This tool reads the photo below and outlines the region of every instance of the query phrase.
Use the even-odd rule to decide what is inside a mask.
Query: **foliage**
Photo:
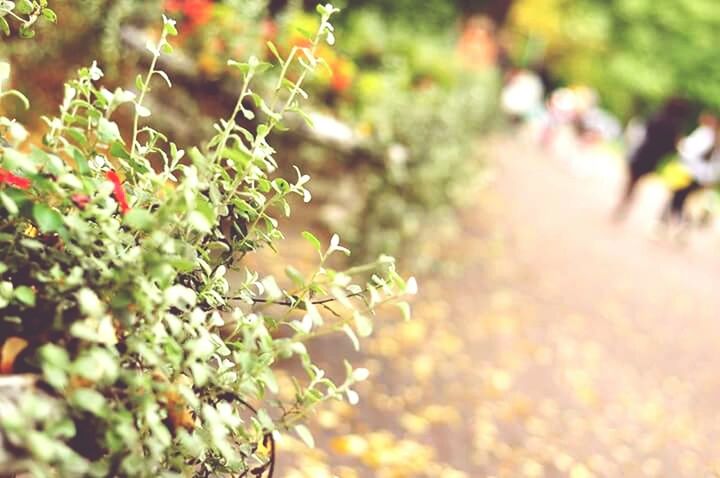
[[[163,3],[164,8],[180,22],[184,33],[181,39],[181,45],[184,52],[196,60],[201,73],[210,78],[216,78],[225,73],[223,66],[229,58],[250,55],[263,56],[266,50],[265,43],[272,39],[272,26],[267,18],[267,0],[227,0],[220,2],[212,2],[208,0],[197,1],[186,1],[168,0]]]
[[[404,83],[396,86],[404,88],[410,88],[423,82],[439,83],[444,87],[452,87],[465,70],[458,57],[454,53],[456,39],[452,29],[417,36],[417,32],[403,23],[387,21],[379,12],[368,11],[356,13],[348,19],[348,24],[343,36],[342,49],[357,62],[360,70],[365,73],[381,72],[396,72],[405,76]]]
[[[389,252],[409,251],[404,242],[418,231],[419,219],[430,210],[445,211],[459,198],[453,177],[461,184],[473,176],[470,171],[479,171],[477,161],[470,158],[473,138],[487,130],[490,124],[498,85],[493,72],[471,73],[456,52],[457,34],[447,26],[429,29],[420,35],[408,21],[391,15],[392,9],[380,11],[365,6],[352,8],[345,15],[338,49],[328,44],[319,45],[315,53],[319,61],[318,73],[304,80],[305,89],[313,98],[312,110],[322,111],[347,125],[366,148],[370,157],[358,166],[356,161],[341,157],[336,161],[332,151],[310,150],[306,163],[318,164],[317,157],[324,156],[331,160],[312,172],[334,184],[338,173],[335,163],[344,162],[352,169],[355,197],[341,204],[347,225],[328,215],[332,228],[347,231],[345,238],[364,253],[352,257],[372,257],[390,247]],[[275,59],[275,53],[265,45],[270,39],[281,56],[290,57],[300,53],[308,46],[305,32],[318,29],[317,17],[291,5],[271,21],[262,0],[226,0],[219,2],[170,0],[164,3],[186,28],[180,39],[181,52],[193,61],[197,77],[181,83],[192,87],[185,102],[175,93],[172,100],[154,95],[149,99],[167,109],[173,109],[198,118],[193,124],[197,130],[204,124],[199,97],[219,96],[222,103],[230,103],[225,93],[234,80],[222,67],[230,56],[252,53],[267,61]],[[408,164],[397,166],[388,151],[403,151]],[[258,92],[275,89],[275,84],[259,78],[254,87]],[[338,194],[320,195],[325,203],[338,204]],[[284,157],[296,158],[297,143],[291,143]],[[213,91],[206,91],[207,80],[214,80]],[[288,71],[288,80],[297,80],[296,72]],[[183,132],[182,142],[193,134]],[[277,144],[283,145],[283,138],[277,138]],[[255,120],[245,120],[246,127]]]
[[[137,24],[147,25],[162,14],[162,3],[158,0],[67,0],[52,4],[62,21],[59,28],[52,28],[48,21],[38,25],[37,32],[43,43],[43,49],[30,42],[6,41],[0,56],[13,62],[16,66],[15,70],[22,75],[27,71],[28,77],[37,76],[38,71],[45,71],[49,65],[58,73],[60,83],[80,65],[88,64],[94,59],[100,60],[105,66],[106,74],[111,73],[114,78],[125,64],[132,64],[133,56],[129,58],[121,40],[121,26],[130,21]]]
[[[0,39],[11,35],[11,24],[17,24],[17,32],[21,38],[31,38],[35,35],[34,26],[40,19],[54,23],[58,20],[55,13],[48,5],[47,0],[19,0],[15,1],[7,0],[2,0],[0,3]]]
[[[344,234],[359,254],[369,257],[379,250],[388,250],[407,258],[414,257],[414,247],[423,233],[435,234],[439,224],[453,217],[453,208],[461,202],[469,186],[473,184],[482,166],[475,153],[476,139],[491,128],[496,107],[495,101],[497,84],[494,72],[487,72],[483,75],[471,75],[449,90],[436,85],[414,90],[387,88],[385,93],[374,106],[368,105],[361,113],[362,123],[372,125],[371,143],[374,152],[372,160],[360,163],[350,198],[337,206],[346,209],[341,221],[330,223],[332,227],[344,228]]]
[[[655,105],[674,94],[685,94],[691,99],[715,108],[720,107],[720,88],[715,82],[707,80],[717,76],[716,49],[712,40],[720,25],[720,20],[715,3],[711,0],[666,0],[660,1],[626,0],[519,0],[513,11],[512,25],[517,33],[516,50],[525,49],[527,34],[535,43],[539,39],[546,47],[546,61],[557,75],[569,82],[589,84],[596,87],[610,107],[620,114],[629,115],[638,102]]]
[[[304,343],[316,336],[342,329],[357,346],[357,337],[371,333],[369,315],[378,304],[394,300],[398,292],[414,292],[414,281],[403,282],[389,257],[344,271],[330,269],[328,262],[335,253],[349,253],[334,235],[326,248],[310,232],[303,235],[319,255],[320,267],[309,276],[287,266],[291,288],[281,289],[276,279],[243,266],[242,258],[264,247],[274,248],[281,237],[275,213],[289,214],[291,195],[311,199],[305,186],[309,177],[298,172],[295,182],[272,176],[277,166],[267,137],[282,126],[285,113],[297,110],[303,82],[316,68],[315,50],[333,29],[328,20],[336,10],[329,5],[318,8],[323,20],[301,58],[281,58],[274,101],[267,101],[253,91],[253,83],[272,66],[253,57],[246,63],[228,62],[242,74],[242,88],[231,117],[216,124],[217,133],[203,148],[180,149],[159,132],[143,125],[150,112],[143,102],[151,86],[171,81],[157,66],[161,54],[172,50],[166,38],[176,33],[174,21],[166,19],[158,44],[150,47],[154,58],[148,74],[136,78],[136,92],[106,89],[98,84],[103,74],[96,64],[80,70],[77,78],[67,84],[59,116],[45,119],[49,129],[42,146],[28,144],[24,128],[5,116],[0,121],[0,252],[0,342],[22,343],[25,348],[14,358],[13,371],[38,371],[49,396],[29,390],[13,410],[0,413],[0,431],[34,476],[218,476],[272,473],[275,453],[274,438],[280,431],[293,430],[309,444],[313,437],[301,422],[319,402],[345,397],[351,404],[359,400],[352,384],[367,377],[367,371],[348,367],[345,381],[336,385],[312,362]],[[294,378],[294,400],[282,403],[273,371],[279,360],[297,357],[308,376]],[[239,115],[252,116],[246,102],[253,102],[264,115],[253,132],[238,125]],[[124,137],[113,116],[130,108],[133,120],[131,135]],[[299,71],[295,83],[286,79],[287,71]],[[372,273],[364,287],[355,281]]]
[[[415,28],[444,31],[452,27],[458,16],[457,2],[444,0],[430,0],[424,1],[421,8],[412,0],[345,0],[339,20],[344,23],[351,20],[357,12],[371,12],[376,13],[381,12],[389,20],[402,22]]]
[[[366,147],[365,157],[348,160],[331,152],[325,165],[344,161],[353,171],[352,177],[343,181],[347,186],[343,194],[337,195],[331,185],[327,218],[332,228],[340,228],[360,256],[370,257],[380,251],[390,251],[408,258],[413,256],[413,245],[420,233],[453,216],[452,208],[459,203],[467,186],[475,179],[482,166],[474,155],[475,139],[488,131],[493,124],[499,81],[494,70],[475,71],[464,65],[455,50],[451,32],[418,35],[401,23],[389,22],[371,11],[355,14],[342,33],[341,50],[358,65],[352,86],[334,105],[334,114],[354,128]],[[317,160],[317,150],[311,150],[310,156]],[[329,168],[333,177],[339,173]]]
[[[325,98],[332,96],[346,95],[352,86],[357,71],[355,63],[346,55],[340,53],[329,44],[319,47],[318,56],[322,60],[322,67],[309,85],[310,89]],[[302,32],[311,31],[317,28],[317,21],[316,17],[298,8],[289,8],[277,19],[272,22],[272,27],[274,34],[274,40],[277,44],[280,51],[288,54],[293,48],[302,47],[307,43]],[[272,55],[272,51],[267,53]]]

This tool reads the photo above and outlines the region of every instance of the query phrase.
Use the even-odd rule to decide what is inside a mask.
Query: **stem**
[[[231,115],[226,124],[222,134],[222,139],[216,148],[212,162],[216,162],[219,158],[226,145],[233,128],[235,127],[235,119],[242,106],[242,102],[247,93],[248,87],[253,75],[252,73],[249,73],[244,80],[242,89]]]
[[[267,124],[267,130],[263,138],[267,137],[277,125],[280,120],[275,118],[282,118],[289,107],[295,99],[308,73],[308,69],[304,68],[288,98],[279,111],[276,117],[271,117]],[[269,200],[262,208],[257,217],[249,227],[245,236],[238,247],[240,249],[245,246],[254,228],[262,217],[269,204],[273,201]],[[322,22],[312,43],[311,50],[312,56],[314,56],[324,28],[324,22]],[[292,58],[292,54],[283,66],[282,74],[278,82],[281,82],[289,67]],[[231,191],[235,191],[242,180],[242,175],[238,174],[233,184]],[[259,137],[255,136],[250,150],[254,152],[259,145]],[[237,110],[242,100],[242,95],[236,107]]]
[[[8,14],[24,24],[26,23],[26,20],[23,18],[19,16],[12,11],[7,11],[7,15]]]
[[[275,301],[271,299],[259,298],[252,298],[253,303],[264,303],[274,305],[289,306],[287,307],[293,306],[299,302],[303,302],[300,299],[292,301]],[[338,299],[334,297],[326,297],[326,298],[310,301],[311,304],[316,305],[321,305],[337,301]],[[347,298],[357,297],[365,293],[366,289],[361,291],[357,292],[347,295]],[[241,297],[233,297],[229,300],[241,300]]]
[[[247,232],[240,243],[237,248],[242,249],[246,244],[250,236],[252,231],[256,228],[259,222],[264,216],[267,209],[272,203],[276,196],[267,200],[258,213],[258,215],[248,227]]]
[[[153,58],[147,74],[143,83],[143,87],[140,92],[138,99],[135,104],[135,113],[133,121],[133,131],[130,155],[131,158],[134,158],[137,140],[139,121],[138,107],[142,106],[145,96],[149,88],[149,84],[153,74],[154,74],[156,65],[160,55],[160,45],[163,44],[166,38],[166,34],[163,33],[157,47],[153,52]]]

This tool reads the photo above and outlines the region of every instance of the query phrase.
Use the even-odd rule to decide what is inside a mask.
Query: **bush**
[[[345,124],[344,131],[354,131],[363,151],[360,160],[319,148],[300,133],[287,145],[285,136],[272,141],[295,162],[299,145],[308,153],[303,157],[305,168],[321,165],[312,172],[328,180],[329,192],[318,196],[333,212],[342,209],[344,213],[326,215],[332,230],[341,230],[357,252],[353,259],[372,257],[386,251],[397,254],[401,249],[412,255],[408,241],[421,231],[422,218],[451,217],[461,191],[481,166],[473,153],[475,138],[487,132],[492,122],[499,83],[494,72],[471,72],[455,54],[457,37],[448,26],[419,33],[407,22],[372,9],[350,9],[345,14],[345,28],[337,32],[340,48],[320,44],[315,54],[324,62],[315,76],[305,79],[304,88],[312,97],[312,110],[323,112]],[[236,79],[221,68],[230,53],[239,48],[257,53],[264,60],[274,59],[274,53],[264,46],[266,38],[274,39],[279,53],[285,57],[300,52],[307,42],[301,31],[313,31],[319,25],[316,17],[299,8],[288,8],[270,22],[260,2],[248,2],[252,7],[227,13],[236,0],[217,2],[166,2],[190,29],[182,38],[181,47],[193,65],[191,77],[173,74],[184,87],[184,99],[176,91],[171,98],[161,92],[149,98],[160,109],[175,111],[152,120],[159,129],[172,129],[179,142],[193,144],[210,123],[198,98],[213,98],[219,109],[235,100],[226,93]],[[338,175],[351,173],[344,183],[353,183],[344,197],[336,191]],[[253,88],[258,92],[273,90],[276,85],[260,78]],[[192,128],[184,121],[166,121],[183,116],[193,116]],[[138,9],[137,0],[125,0],[129,12]],[[144,49],[144,41],[137,41],[134,49]],[[202,5],[192,11],[183,5]],[[280,160],[283,170],[291,169]],[[290,70],[288,79],[297,79]],[[245,120],[246,128],[255,120]],[[258,107],[248,104],[257,113]]]
[[[41,19],[54,23],[58,21],[55,12],[49,8],[47,0],[18,0],[16,1],[6,1],[0,2],[0,34],[10,37],[12,30],[10,25],[17,26],[17,32],[21,38],[32,38],[35,34],[34,26]]]
[[[341,230],[359,257],[371,257],[381,251],[389,251],[406,259],[417,257],[418,236],[427,230],[436,235],[440,223],[451,224],[457,207],[483,168],[476,150],[477,140],[489,132],[495,123],[500,82],[497,72],[491,69],[478,71],[465,64],[455,52],[455,39],[450,31],[418,34],[402,22],[390,21],[371,11],[346,16],[347,29],[340,32],[342,49],[358,66],[351,89],[333,103],[331,114],[347,124],[355,134],[356,148],[352,153],[306,148],[305,161],[328,179],[320,201],[328,204],[325,217],[331,228]],[[349,136],[348,131],[339,130],[338,137]],[[336,179],[345,172],[343,180]]]
[[[316,36],[303,51],[303,63],[283,59],[275,93],[283,106],[278,110],[252,91],[253,81],[272,66],[253,57],[247,63],[229,62],[243,76],[242,89],[231,117],[216,124],[217,134],[203,148],[180,149],[159,132],[142,125],[150,112],[143,103],[151,84],[171,83],[156,63],[162,52],[172,51],[166,39],[176,33],[174,23],[166,18],[159,43],[151,47],[154,60],[148,73],[136,79],[136,92],[100,87],[102,72],[96,64],[80,70],[77,78],[67,84],[59,116],[44,119],[49,127],[42,146],[29,144],[23,127],[7,117],[0,119],[0,333],[4,371],[39,373],[38,384],[0,412],[0,436],[16,462],[36,476],[221,476],[272,473],[275,456],[274,438],[280,431],[293,430],[309,444],[313,437],[301,422],[317,404],[332,399],[359,400],[352,384],[367,377],[367,371],[348,366],[343,383],[333,383],[312,361],[304,343],[330,331],[344,331],[353,342],[372,331],[369,316],[377,305],[394,300],[398,293],[415,291],[414,281],[403,282],[389,257],[344,271],[332,270],[327,263],[334,253],[349,253],[334,235],[326,248],[311,233],[303,233],[320,258],[319,268],[307,276],[288,266],[289,289],[280,288],[276,279],[243,266],[243,257],[282,239],[275,213],[290,214],[290,196],[311,200],[306,185],[309,177],[299,172],[292,182],[272,176],[277,167],[267,137],[282,126],[285,113],[297,109],[304,79],[315,70],[315,49],[332,29],[328,19],[336,11],[329,5],[319,8],[322,19]],[[294,379],[294,400],[282,402],[274,373],[280,359],[298,358],[308,376]],[[251,100],[264,115],[254,132],[237,125],[238,115],[253,116],[244,105]],[[125,137],[113,116],[131,108],[132,127]],[[295,83],[281,79],[288,70],[299,71]],[[0,99],[23,97],[15,91],[3,91]],[[364,286],[356,280],[370,276]]]
[[[345,212],[328,214],[329,226],[340,229],[359,257],[370,257],[380,250],[390,251],[403,257],[419,259],[415,246],[420,243],[419,237],[425,233],[437,234],[439,224],[452,222],[456,207],[463,201],[482,169],[482,161],[477,152],[477,141],[493,127],[495,117],[497,80],[493,71],[482,75],[471,75],[449,90],[436,85],[417,90],[386,89],[387,93],[374,104],[370,104],[359,113],[359,122],[372,125],[370,155],[350,166],[357,169],[344,197],[331,188],[326,201]]]

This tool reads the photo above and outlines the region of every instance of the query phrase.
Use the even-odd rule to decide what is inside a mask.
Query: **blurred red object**
[[[212,14],[213,2],[210,0],[165,0],[165,10],[170,13],[178,13],[182,15],[184,23],[191,29],[204,25],[210,21]]]
[[[30,188],[31,184],[30,179],[20,177],[15,175],[9,171],[4,169],[0,168],[0,184],[7,184],[16,187],[16,188],[25,190]]]
[[[264,40],[269,41],[274,41],[277,36],[278,32],[278,28],[276,23],[271,19],[264,19],[261,25],[261,29],[262,35]]]
[[[458,44],[458,51],[466,66],[473,68],[484,68],[488,66],[496,64],[498,57],[498,46],[495,26],[492,20],[486,17],[480,16],[476,16],[468,19],[465,24],[461,33]]]
[[[332,72],[332,76],[330,81],[330,85],[333,90],[340,93],[346,91],[352,84],[352,76],[351,67],[346,60],[340,59],[334,59],[329,62],[329,65]]]

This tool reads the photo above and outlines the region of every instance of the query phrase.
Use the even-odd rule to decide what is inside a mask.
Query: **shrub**
[[[477,149],[478,140],[492,128],[495,119],[497,82],[494,72],[467,76],[450,89],[436,85],[414,90],[381,88],[376,102],[366,103],[356,115],[356,123],[371,125],[368,152],[349,166],[356,170],[344,197],[330,189],[326,201],[345,212],[326,215],[331,228],[339,228],[360,257],[369,257],[381,250],[399,254],[404,258],[418,259],[416,245],[421,242],[418,238],[424,233],[437,234],[440,223],[452,224],[455,209],[464,199],[483,168]]]
[[[34,25],[41,19],[54,23],[58,21],[55,12],[49,8],[47,0],[18,0],[14,1],[4,0],[0,2],[0,35],[1,40],[3,35],[10,36],[12,31],[11,25],[16,26],[17,33],[24,38],[32,38],[35,34]]]
[[[42,146],[28,144],[24,128],[5,116],[0,121],[0,336],[5,371],[38,373],[37,385],[0,410],[0,436],[16,462],[36,476],[240,476],[272,474],[275,456],[274,437],[281,431],[294,430],[309,444],[313,438],[302,422],[317,404],[332,399],[359,400],[352,384],[367,377],[367,371],[348,366],[343,383],[334,383],[313,363],[304,343],[332,331],[344,331],[353,342],[371,332],[373,308],[415,288],[414,281],[404,282],[395,271],[393,260],[385,256],[370,264],[338,272],[327,264],[334,253],[349,254],[335,235],[326,248],[311,233],[303,233],[321,261],[317,270],[307,276],[287,266],[289,288],[281,288],[276,279],[243,266],[243,257],[282,239],[275,214],[289,214],[291,195],[309,202],[308,177],[299,172],[293,182],[272,175],[277,167],[267,138],[273,130],[282,129],[285,113],[298,110],[303,81],[316,68],[315,49],[332,30],[329,19],[336,9],[328,5],[318,8],[322,22],[310,45],[292,59],[281,59],[274,101],[267,101],[252,90],[253,80],[272,66],[251,57],[247,63],[228,62],[243,75],[241,91],[231,117],[216,124],[217,134],[202,148],[180,149],[161,133],[142,125],[150,112],[143,103],[151,85],[171,81],[157,66],[157,58],[171,49],[167,39],[176,33],[174,22],[165,18],[160,42],[151,47],[154,59],[148,73],[136,79],[136,92],[106,89],[98,84],[103,74],[96,64],[80,70],[76,79],[68,83],[58,117],[44,119],[49,127]],[[294,400],[282,402],[274,373],[280,359],[298,358],[308,377],[294,377]],[[246,105],[251,101],[263,115],[254,133],[238,125],[237,116],[254,116]],[[125,136],[113,117],[122,109],[132,109],[132,127]],[[299,70],[295,83],[284,78],[290,69]],[[19,93],[5,90],[0,96],[5,101]]]

